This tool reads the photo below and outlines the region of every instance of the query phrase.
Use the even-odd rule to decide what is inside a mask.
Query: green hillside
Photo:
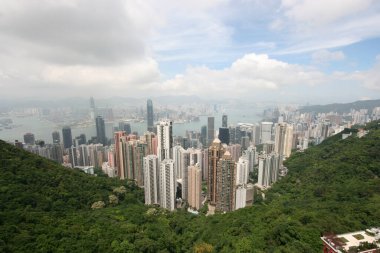
[[[267,198],[256,205],[226,214],[218,214],[210,217],[196,216],[180,211],[170,213],[161,209],[143,206],[143,192],[131,184],[120,180],[89,176],[77,171],[64,168],[54,163],[1,142],[0,144],[0,252],[306,252],[321,252],[322,246],[319,238],[321,233],[329,231],[339,233],[358,230],[380,225],[380,136],[379,121],[369,125],[370,133],[361,139],[352,136],[344,140],[338,135],[328,139],[318,146],[312,147],[303,153],[296,153],[285,163],[289,170],[289,175],[276,184],[267,193]],[[106,203],[106,208],[91,210],[91,204],[102,199]],[[111,204],[108,196],[113,194],[118,195],[119,204]],[[124,185],[127,193],[115,193],[114,189]]]

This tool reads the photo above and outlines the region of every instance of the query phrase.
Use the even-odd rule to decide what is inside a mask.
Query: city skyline
[[[205,99],[221,99],[232,98],[298,103],[319,103],[342,102],[378,98],[380,94],[379,60],[380,24],[380,3],[369,0],[355,0],[345,1],[344,5],[339,1],[247,1],[198,1],[186,2],[164,1],[159,3],[152,1],[79,1],[44,1],[41,8],[41,2],[33,1],[1,2],[0,39],[2,46],[0,53],[0,87],[3,91],[0,98],[64,98],[77,96],[106,98],[126,94],[133,97],[152,97],[166,95],[195,95]]]

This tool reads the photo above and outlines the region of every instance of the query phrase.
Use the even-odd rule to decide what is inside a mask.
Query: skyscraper
[[[71,128],[67,126],[65,127],[63,127],[62,132],[64,146],[65,150],[66,148],[70,148],[72,145],[72,139],[73,141],[72,137]]]
[[[219,139],[216,138],[211,145],[208,150],[208,199],[210,200],[210,204],[215,205],[215,204],[217,200],[217,172],[218,174],[217,168],[219,160],[223,155],[225,151]]]
[[[101,116],[97,116],[96,119],[96,125],[97,139],[98,143],[100,143],[104,145],[107,145],[107,141],[105,133],[105,124],[103,118]]]
[[[125,179],[126,175],[125,174],[124,166],[123,153],[123,143],[126,142],[126,133],[123,131],[119,131],[114,133],[115,151],[115,166],[117,170],[117,174],[120,179]]]
[[[272,133],[272,127],[273,123],[271,122],[261,122],[261,128],[260,139],[260,143],[265,143],[271,141]]]
[[[235,183],[236,174],[236,170],[235,163],[232,159],[230,154],[227,150],[219,161],[217,167],[217,184],[216,211],[225,212],[229,212],[234,210],[235,206],[235,189],[236,181]]]
[[[145,204],[159,204],[159,194],[160,196],[159,188],[160,190],[159,182],[160,168],[158,160],[158,157],[155,155],[149,155],[144,158],[143,162],[144,172],[144,188],[145,200]]]
[[[91,120],[94,120],[97,115],[96,116],[96,111],[94,99],[93,97],[90,97],[90,116]]]
[[[227,128],[228,126],[228,116],[225,114],[223,114],[222,119],[222,126],[223,128]]]
[[[244,185],[248,183],[249,171],[249,167],[248,169],[249,163],[249,162],[246,158],[242,157],[240,157],[238,162],[236,164],[236,185]]]
[[[213,141],[215,136],[213,135],[215,135],[214,122],[214,117],[208,117],[208,123],[207,127],[208,131],[208,145],[212,145],[211,144]]]
[[[52,132],[53,145],[54,144],[59,144],[60,142],[60,135],[58,131],[56,131]]]
[[[34,134],[30,133],[26,133],[25,135],[24,133],[24,143],[30,145],[34,145],[35,143],[35,139]]]
[[[198,165],[199,164],[195,164],[197,165],[189,166],[188,171],[188,202],[189,206],[196,210],[200,209],[201,205],[202,182],[202,175],[201,170]]]
[[[162,121],[157,125],[157,129],[158,145],[157,150],[159,161],[162,161],[166,159],[172,159],[173,157],[172,149],[173,147],[172,125],[172,121]]]
[[[260,155],[259,159],[258,178],[258,182],[257,184],[262,187],[268,187],[272,184],[276,182],[278,178],[278,173],[280,164],[280,160],[278,155],[275,153],[273,153],[269,155],[265,154]]]
[[[130,123],[124,122],[119,122],[119,131],[125,131],[127,135],[131,134],[131,128]]]
[[[208,146],[207,131],[207,126],[205,125],[201,127],[201,136],[200,140],[203,146],[204,147]]]
[[[227,144],[227,146],[230,142],[229,128],[223,127],[221,128],[219,128],[219,133],[218,137],[222,143]]]
[[[293,131],[293,126],[285,123],[280,123],[276,125],[275,136],[275,152],[279,154],[281,158],[286,158],[290,156],[291,152],[292,145]]]
[[[154,123],[153,108],[153,104],[151,99],[148,99],[147,102],[147,130],[151,132],[155,131],[154,130]]]
[[[175,197],[176,191],[176,179],[174,167],[174,163],[172,159],[164,159],[160,164],[160,177],[159,175],[160,194],[159,198],[161,207],[164,208],[171,210],[171,211],[175,209],[176,195]]]

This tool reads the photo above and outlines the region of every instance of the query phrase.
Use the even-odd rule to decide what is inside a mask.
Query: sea
[[[38,116],[19,117],[8,115],[4,116],[1,116],[0,119],[10,118],[13,122],[12,127],[10,128],[0,127],[0,139],[9,142],[13,142],[16,140],[23,141],[23,135],[26,133],[33,133],[36,140],[43,140],[47,143],[52,143],[52,131],[60,131],[62,141],[62,126]],[[213,115],[203,116],[199,116],[199,121],[176,123],[173,124],[173,136],[185,136],[186,131],[195,131],[200,132],[203,125],[207,125],[207,116],[215,116],[215,131],[222,125],[222,113],[214,113]],[[228,115],[228,125],[235,125],[239,123],[256,123],[260,121],[262,117],[262,108],[255,109],[231,109],[223,113]],[[87,140],[91,139],[92,136],[96,136],[96,132],[95,121],[94,124],[90,124],[83,126],[71,126],[72,134],[73,138],[82,134],[86,135]],[[147,121],[143,122],[130,122],[132,132],[136,132],[140,135],[146,131],[147,127]],[[118,126],[119,121],[112,122],[106,122],[106,134],[107,138],[113,138],[114,127]]]

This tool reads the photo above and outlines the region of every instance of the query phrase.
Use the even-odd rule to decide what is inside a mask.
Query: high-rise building
[[[218,171],[217,169],[219,160],[220,160],[223,155],[225,151],[225,150],[222,144],[219,139],[216,138],[211,145],[208,150],[208,179],[207,177],[208,183],[208,198],[210,201],[210,205],[215,205],[217,200],[217,176]]]
[[[78,165],[81,166],[90,166],[89,160],[88,151],[87,145],[82,144],[78,146],[77,145],[77,150],[79,154],[78,157]]]
[[[52,148],[52,152],[51,156],[52,160],[53,160],[61,164],[63,163],[63,154],[62,145],[60,144],[53,144]]]
[[[235,200],[236,198],[235,205],[235,210],[242,208],[244,208],[246,205],[247,189],[245,185],[239,185],[236,187],[236,191]]]
[[[69,149],[69,157],[72,168],[76,168],[74,167],[79,166],[78,159],[77,148],[73,146],[72,145]]]
[[[25,135],[24,133],[24,143],[30,145],[34,145],[35,143],[35,139],[34,134],[30,133],[26,133]]]
[[[227,150],[219,161],[217,167],[217,184],[216,191],[217,189],[216,205],[216,211],[223,212],[229,212],[235,210],[235,189],[236,181],[235,183],[236,175],[236,170],[235,163],[232,159],[230,154]]]
[[[119,131],[114,133],[115,151],[115,162],[114,166],[116,169],[117,174],[120,179],[124,179],[126,178],[124,162],[123,155],[123,143],[127,142],[126,141],[126,133],[123,131]]]
[[[249,163],[248,165],[249,171],[249,172],[253,172],[254,168],[254,166],[258,164],[258,154],[256,150],[256,147],[252,146],[251,146],[247,148],[247,149],[244,153],[244,154],[247,159]]]
[[[279,154],[282,158],[286,158],[290,156],[291,152],[292,145],[293,131],[293,126],[285,123],[280,123],[276,125],[275,136],[275,152]]]
[[[152,132],[146,132],[144,133],[145,141],[147,144],[147,153],[150,154],[155,154],[158,152],[156,151],[157,147],[155,145],[154,139],[156,135]]]
[[[160,174],[159,178],[160,192],[160,197],[159,195],[160,203],[161,207],[172,211],[173,210],[175,209],[176,199],[176,177],[174,167],[174,163],[172,159],[164,159],[160,164]]]
[[[94,99],[93,97],[90,97],[90,116],[91,120],[94,120],[95,119],[97,115],[96,114],[96,109]]]
[[[243,185],[248,183],[249,173],[249,161],[244,157],[240,157],[238,162],[236,164],[236,185]]]
[[[96,119],[96,127],[97,139],[98,143],[100,143],[104,145],[107,145],[107,141],[105,131],[105,123],[102,117],[101,116],[97,116]]]
[[[60,142],[60,135],[58,131],[56,131],[52,132],[53,145],[54,144],[59,144]]]
[[[270,186],[277,181],[281,162],[278,155],[279,154],[273,153],[269,155],[263,154],[259,156],[258,178],[258,182],[257,184],[261,187],[268,187]]]
[[[131,127],[130,123],[124,122],[119,122],[119,131],[125,131],[127,135],[131,134]]]
[[[148,155],[143,159],[144,173],[144,188],[145,200],[145,204],[159,204],[160,189],[159,182],[160,168],[158,160],[158,157],[155,155]]]
[[[227,146],[227,150],[229,151],[231,155],[233,160],[236,162],[239,160],[239,156],[240,157],[242,153],[241,149],[241,145],[239,144],[232,144],[234,145],[229,145]]]
[[[201,142],[203,147],[207,147],[208,146],[207,131],[207,126],[205,125],[201,127],[201,135],[200,140]]]
[[[154,130],[154,121],[153,108],[153,104],[151,99],[148,99],[147,102],[147,129],[149,132],[153,132]]]
[[[162,161],[166,159],[172,159],[173,157],[172,149],[173,147],[172,125],[172,121],[161,121],[157,126],[157,130],[158,144],[157,151],[159,160]]]
[[[188,171],[188,202],[190,207],[196,210],[200,209],[201,205],[202,181],[202,175],[201,170],[198,165],[199,164],[195,164],[197,165],[189,166]]]
[[[271,141],[272,135],[272,127],[273,123],[271,122],[261,122],[260,143],[265,143]]]
[[[227,146],[230,142],[230,139],[229,128],[223,127],[221,128],[219,128],[219,132],[218,137],[222,143],[227,144]]]
[[[211,145],[215,137],[214,121],[214,117],[208,117],[208,123],[207,127],[208,131],[208,145]]]
[[[71,128],[67,126],[65,127],[63,127],[62,132],[63,142],[65,150],[66,149],[71,147],[72,145],[72,139],[73,141],[72,137]]]
[[[227,128],[228,126],[228,116],[225,114],[223,114],[222,119],[222,126],[223,128]]]

